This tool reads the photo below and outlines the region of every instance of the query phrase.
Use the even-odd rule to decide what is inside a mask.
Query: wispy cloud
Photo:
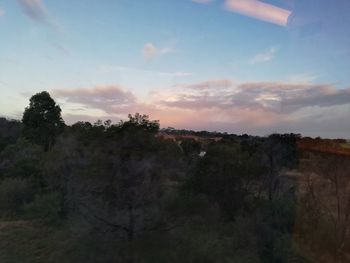
[[[303,73],[299,74],[296,74],[290,75],[287,79],[288,82],[297,83],[304,83],[309,84],[316,80],[319,76],[319,75],[312,73]]]
[[[175,52],[175,48],[171,47],[163,47],[165,48],[161,48],[159,51],[160,54],[166,54],[173,53]]]
[[[181,87],[179,88],[198,90],[210,90],[217,89],[224,90],[222,89],[232,88],[235,84],[235,82],[229,79],[212,79],[210,80],[209,80],[197,83],[187,84],[181,84],[174,86],[177,88]]]
[[[4,15],[5,13],[4,8],[3,10],[0,6],[0,17]]]
[[[98,72],[106,74],[110,73],[114,73],[122,71],[129,71],[139,73],[148,73],[154,75],[164,76],[175,77],[186,77],[194,75],[192,74],[194,73],[183,71],[168,72],[164,71],[147,70],[140,68],[132,67],[120,66],[116,66],[108,64],[102,64],[98,66]]]
[[[62,26],[57,23],[52,17],[49,13],[48,10],[42,0],[17,0],[19,4],[20,4],[25,15],[26,15],[31,19],[39,23],[47,25],[51,27],[59,32],[63,32]]]
[[[18,1],[21,5],[25,14],[32,19],[37,21],[38,22],[42,22],[46,23],[48,19],[48,13],[46,8],[42,2],[41,0],[18,0]]]
[[[97,109],[102,110],[107,113],[112,113],[116,112],[127,113],[131,106],[136,103],[136,98],[133,93],[130,92],[117,85],[113,85],[111,86],[98,86],[90,88],[64,89],[59,89],[53,90],[53,95],[58,98],[63,99],[67,102],[72,103],[79,104],[89,109]]]
[[[173,53],[176,51],[174,47],[170,46],[168,47],[158,48],[154,43],[150,42],[147,42],[143,47],[141,51],[142,55],[144,59],[149,60],[153,59],[158,56],[161,55],[172,53]]]
[[[250,64],[254,64],[253,65],[269,61],[273,59],[275,55],[279,48],[273,47],[268,50],[264,52],[257,54],[250,60]]]
[[[186,77],[191,76],[194,74],[189,72],[188,72],[176,71],[178,72],[170,73],[171,76],[178,77]]]
[[[226,0],[225,4],[225,8],[230,11],[234,12],[251,17],[257,19],[267,22],[282,26],[287,26],[289,17],[292,12],[288,10],[281,8],[271,4],[265,3],[261,1],[255,0]]]
[[[193,2],[201,4],[208,4],[214,1],[212,0],[190,0]]]
[[[64,45],[57,42],[48,42],[50,46],[54,48],[61,53],[68,57],[72,56],[71,55],[71,53],[69,49]]]
[[[158,50],[156,46],[152,43],[146,43],[143,48],[142,51],[142,55],[144,59],[148,60],[152,59],[156,57],[159,51]]]

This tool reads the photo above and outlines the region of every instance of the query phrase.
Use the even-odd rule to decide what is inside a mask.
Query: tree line
[[[315,172],[311,165],[305,165],[306,158],[298,151],[297,144],[300,134],[273,134],[267,137],[239,136],[220,133],[222,139],[204,144],[191,138],[183,138],[179,141],[169,140],[156,136],[160,131],[160,123],[142,114],[129,115],[127,120],[114,124],[109,121],[83,122],[67,125],[63,121],[60,108],[46,91],[33,95],[21,121],[0,120],[0,244],[1,232],[5,230],[7,247],[0,252],[0,262],[198,262],[345,262],[349,245],[347,225],[350,213],[346,212],[348,195],[345,188],[339,188],[346,183],[335,180],[331,169],[322,168],[319,174],[329,170],[328,178],[338,187],[336,218],[331,211],[325,216],[326,208],[315,191],[316,187],[320,187],[316,180],[301,194],[299,190],[301,184],[299,178],[291,176],[287,172],[299,170]],[[325,248],[318,244],[315,237],[319,237],[323,230],[333,234],[334,240]],[[313,166],[320,167],[319,163],[327,164],[324,158],[312,159]],[[31,237],[34,248],[20,242]],[[330,229],[325,221],[329,220],[339,220]],[[184,131],[167,128],[173,133],[185,134]],[[313,229],[317,218],[321,231]],[[207,131],[193,134],[210,137]],[[12,232],[19,223],[22,227],[16,232]],[[303,249],[300,244],[312,250]],[[317,249],[323,253],[313,253]],[[346,178],[346,169],[342,178]]]

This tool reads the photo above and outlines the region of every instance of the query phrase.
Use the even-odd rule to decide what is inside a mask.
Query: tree
[[[122,132],[128,132],[132,130],[133,132],[142,131],[153,134],[159,132],[159,121],[157,120],[150,121],[148,115],[142,115],[138,113],[136,113],[133,117],[130,113],[128,116],[129,120],[127,121],[121,121],[118,126]]]
[[[283,168],[291,168],[296,167],[298,156],[296,144],[297,139],[301,136],[294,134],[271,134],[265,141],[263,145],[264,156],[263,161],[266,167],[265,182],[268,194],[268,199],[271,201],[279,191],[281,187],[280,174]]]
[[[41,175],[40,168],[40,162],[43,155],[42,147],[33,144],[21,138],[14,144],[7,146],[0,154],[0,180],[3,177],[8,177],[15,178],[13,177],[22,178],[29,178],[33,179],[39,183]]]
[[[172,148],[167,141],[163,141],[154,136],[154,132],[159,128],[157,121],[149,121],[147,116],[138,114],[133,117],[129,115],[129,121],[101,129],[100,133],[95,133],[96,126],[85,125],[79,124],[81,128],[76,127],[70,135],[65,133],[59,139],[48,155],[45,165],[45,169],[49,183],[55,190],[59,190],[63,196],[62,210],[68,213],[73,213],[83,217],[96,230],[119,235],[132,242],[139,233],[167,228],[160,212],[167,182],[172,178],[175,178],[178,172],[180,155],[170,149],[180,150],[172,141]],[[90,132],[98,136],[91,137]]]
[[[332,261],[328,259],[328,262],[348,262],[349,257],[350,239],[350,157],[342,154],[317,153],[308,153],[308,159],[304,160],[300,168],[306,174],[304,184],[300,187],[305,189],[304,193],[302,206],[303,210],[299,213],[301,217],[300,221],[303,227],[298,231],[308,238],[304,240],[312,245],[314,250],[323,254],[327,251],[332,257]],[[310,236],[316,238],[310,240]],[[328,237],[325,240],[324,236]]]
[[[30,100],[30,105],[26,108],[22,118],[23,126],[23,136],[30,141],[39,145],[42,145],[46,151],[53,145],[58,134],[60,134],[63,130],[65,125],[63,120],[61,116],[61,108],[57,105],[48,92],[44,91],[32,96]]]
[[[210,144],[206,154],[198,163],[197,168],[193,175],[190,182],[194,192],[201,193],[207,195],[209,199],[217,203],[225,214],[231,219],[233,219],[238,211],[244,206],[244,202],[246,198],[251,192],[250,187],[254,179],[260,173],[260,165],[254,156],[250,156],[247,152],[242,151],[238,143],[223,140],[219,142]]]
[[[19,121],[15,120],[9,120],[5,118],[0,118],[0,151],[2,151],[7,145],[15,143],[16,141],[19,137],[20,136],[21,124]]]

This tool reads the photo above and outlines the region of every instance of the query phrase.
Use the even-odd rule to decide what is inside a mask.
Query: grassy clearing
[[[45,262],[45,255],[49,249],[49,245],[53,242],[49,242],[50,237],[52,233],[47,229],[40,228],[36,227],[32,223],[24,221],[8,221],[6,222],[0,222],[0,241],[1,245],[0,258],[0,262],[9,263],[17,263],[21,262],[34,263]]]
[[[341,144],[341,147],[346,149],[350,149],[350,142],[345,143]]]
[[[29,221],[20,220],[18,221],[0,221],[0,242],[1,246],[0,253],[0,263],[40,263],[55,262],[51,256],[53,251],[55,251],[60,240],[64,240],[64,232],[60,231],[56,228],[52,228]]]

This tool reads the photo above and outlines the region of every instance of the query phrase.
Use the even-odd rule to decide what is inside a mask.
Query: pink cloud
[[[130,92],[117,85],[113,85],[109,86],[98,86],[90,88],[64,89],[59,89],[53,90],[53,95],[57,98],[64,99],[66,102],[71,103],[79,104],[89,109],[96,109],[101,110],[108,114],[116,112],[128,113],[131,106],[136,103],[136,98],[133,93]]]
[[[162,48],[158,48],[154,43],[150,42],[149,42],[145,44],[141,51],[142,55],[144,59],[149,60],[153,59],[158,56],[163,55],[164,55],[176,52],[176,51],[175,47],[171,46],[164,47]]]
[[[118,120],[126,117],[128,113],[140,113],[149,115],[151,119],[160,120],[162,127],[170,126],[180,128],[203,130],[203,129],[241,133],[248,133],[264,135],[273,132],[299,132],[309,134],[313,131],[317,137],[324,130],[328,134],[338,134],[350,132],[350,123],[340,123],[331,127],[325,128],[324,124],[333,123],[337,120],[342,121],[347,118],[350,105],[350,88],[340,89],[330,85],[317,85],[298,83],[270,82],[257,82],[239,83],[226,79],[216,79],[197,83],[183,84],[154,91],[143,102],[130,91],[117,85],[107,86],[100,86],[82,89],[62,89],[53,91],[53,95],[57,98],[64,101],[62,108],[68,120],[79,120],[79,116],[87,120],[96,119],[107,119]],[[74,111],[69,105],[71,104],[84,110]],[[92,116],[86,116],[91,111],[99,113]],[[317,127],[323,127],[320,131]]]
[[[157,47],[152,43],[146,43],[143,48],[142,50],[142,54],[144,58],[148,60],[152,59],[157,56],[158,52],[159,52]]]
[[[230,11],[234,12],[251,17],[257,19],[267,22],[282,26],[287,26],[289,17],[292,12],[288,10],[269,4],[256,0],[226,0],[225,4],[225,8]]]

